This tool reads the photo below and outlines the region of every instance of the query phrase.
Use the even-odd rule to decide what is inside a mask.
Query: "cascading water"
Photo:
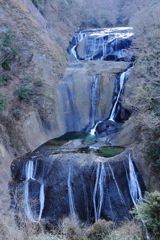
[[[133,163],[131,158],[131,154],[129,153],[128,159],[129,163],[129,177],[127,176],[129,187],[131,198],[135,208],[137,209],[137,213],[138,212],[138,208],[137,205],[139,201],[141,202],[143,201],[143,197],[140,185],[139,184],[138,180]],[[144,219],[140,219],[144,227],[145,231],[146,239],[150,239],[148,231],[146,227],[146,225],[144,221],[142,220]]]
[[[40,206],[38,218],[37,217],[36,211],[32,211],[32,208],[35,203],[35,205],[37,204],[36,202],[34,203],[32,202],[29,196],[29,189],[30,179],[34,181],[37,179],[35,179],[36,171],[36,166],[37,162],[34,162],[29,160],[29,161],[26,162],[25,171],[26,179],[24,182],[24,210],[27,217],[29,221],[34,222],[40,221],[44,207],[45,198],[44,191],[44,186],[43,181],[40,186],[39,199]]]
[[[41,220],[42,214],[44,207],[45,200],[44,189],[44,185],[45,184],[41,183],[40,192],[40,197],[39,195],[40,203],[40,209],[38,219],[39,222]]]
[[[94,126],[95,122],[96,113],[97,111],[98,99],[99,95],[98,97],[99,85],[100,77],[101,76],[98,75],[94,76],[92,80],[91,93],[91,124],[93,124]]]
[[[119,83],[119,91],[118,96],[117,96],[114,104],[110,115],[109,120],[114,121],[116,116],[116,111],[117,107],[121,94],[122,91],[124,87],[124,83],[127,81],[131,71],[133,67],[133,66],[131,67],[126,71],[122,73],[121,72]]]
[[[21,181],[25,179],[24,184],[24,196],[26,209],[25,212],[28,219],[32,222],[40,221],[42,216],[47,219],[52,219],[51,222],[56,223],[65,216],[70,215],[74,223],[78,224],[78,218],[83,221],[89,224],[97,221],[101,218],[115,222],[123,221],[127,218],[131,218],[129,211],[135,204],[137,198],[142,199],[141,189],[141,185],[136,177],[136,173],[129,154],[129,161],[125,153],[120,156],[109,162],[108,159],[98,157],[92,153],[88,157],[87,154],[73,153],[72,150],[80,141],[78,140],[73,143],[72,148],[67,150],[67,144],[65,141],[65,146],[54,149],[51,142],[42,146],[26,157],[25,176],[20,177]],[[133,55],[129,54],[128,49],[131,43],[131,38],[133,34],[132,28],[114,28],[110,29],[98,29],[82,31],[76,34],[73,40],[71,49],[70,49],[72,57],[75,61],[66,74],[66,78],[57,89],[60,106],[65,117],[66,128],[64,128],[64,132],[70,131],[77,131],[80,121],[84,121],[83,115],[79,114],[88,98],[88,106],[83,131],[89,132],[89,137],[94,138],[101,125],[105,130],[111,126],[105,125],[107,121],[114,126],[119,125],[116,121],[117,111],[123,91],[124,85],[128,78],[133,64]],[[128,62],[123,69],[113,74],[113,79],[109,78],[105,79],[106,75],[104,74],[106,65],[102,66],[102,71],[97,73],[96,67],[92,73],[90,66],[97,63],[87,64],[91,60],[104,61],[102,60],[124,61]],[[100,94],[103,86],[111,86],[112,90],[110,96],[109,106],[106,115],[106,104],[103,105],[103,113],[98,109],[100,104]],[[30,197],[39,201],[39,208],[34,211],[30,203]],[[114,82],[119,82],[116,87],[116,98],[112,107],[110,106],[112,101],[112,94],[114,87]],[[87,78],[78,79],[79,72],[85,64],[86,68],[80,76],[89,71]],[[82,88],[87,81],[87,90]],[[75,89],[81,91],[81,94],[76,94]],[[94,149],[98,145],[94,145],[89,148]],[[35,160],[30,160],[34,153]],[[104,97],[103,101],[105,102],[106,92],[104,92]],[[42,173],[41,168],[48,170]],[[81,141],[80,148],[85,145]],[[17,179],[16,173],[12,178]],[[79,60],[86,60],[79,64]],[[72,80],[76,75],[76,82]],[[33,185],[33,194],[30,193]],[[114,78],[118,75],[117,80]],[[39,160],[43,158],[43,161]]]
[[[71,180],[71,168],[69,168],[68,179],[67,183],[68,185],[68,192],[69,202],[70,214],[73,221],[74,222],[77,224],[77,219],[75,207],[74,201],[74,197],[72,189]]]
[[[93,202],[94,210],[95,222],[97,222],[101,215],[102,203],[103,203],[104,185],[103,186],[105,175],[105,171],[103,163],[99,163],[97,166],[96,176],[96,180],[94,189],[93,194]]]
[[[36,222],[35,216],[34,215],[31,209],[31,208],[30,204],[31,205],[29,197],[29,179],[33,179],[34,180],[35,175],[35,171],[33,161],[28,161],[26,164],[25,168],[26,176],[26,181],[24,183],[24,205],[25,205],[24,207],[25,213],[28,219],[32,222]]]
[[[133,29],[131,28],[109,28],[107,29],[94,29],[81,31],[81,32],[76,34],[72,42],[72,46],[70,51],[72,56],[78,60],[111,60],[115,61],[124,60],[129,61],[133,57],[128,55],[127,47],[128,49],[132,41],[130,39],[133,35]],[[83,53],[78,49],[83,49]]]
[[[129,152],[129,176],[128,181],[130,193],[133,203],[135,206],[138,202],[139,201],[143,201],[143,198],[141,190],[136,174],[133,163],[132,162],[131,155]]]

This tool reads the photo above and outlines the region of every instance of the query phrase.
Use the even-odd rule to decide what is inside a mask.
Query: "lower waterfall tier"
[[[13,207],[18,211],[22,211],[27,206],[28,213],[26,213],[27,218],[32,222],[40,220],[40,216],[47,220],[45,221],[55,225],[59,219],[61,219],[65,216],[71,215],[73,220],[78,219],[89,224],[94,222],[101,218],[118,222],[133,217],[128,213],[134,205],[137,199],[141,198],[145,187],[140,174],[129,156],[129,152],[125,151],[111,158],[107,158],[99,157],[93,154],[77,153],[62,153],[53,154],[51,145],[41,147],[31,154],[22,159],[18,159],[13,162],[11,168],[13,180],[10,183],[10,189]],[[24,198],[22,202],[21,209],[18,208],[18,199],[21,199]],[[27,179],[28,175],[31,178]],[[135,182],[137,183],[135,188]],[[35,206],[35,202],[38,204]]]

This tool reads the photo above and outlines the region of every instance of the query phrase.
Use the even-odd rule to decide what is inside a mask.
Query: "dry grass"
[[[143,237],[143,232],[141,226],[136,221],[132,220],[133,221],[127,221],[125,222],[119,227],[117,229],[113,231],[112,232],[109,237],[109,240],[141,240],[145,239]]]

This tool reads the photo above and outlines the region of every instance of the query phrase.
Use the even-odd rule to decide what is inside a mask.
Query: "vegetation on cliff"
[[[143,47],[141,47],[141,44],[138,39],[136,45],[140,44],[139,50],[137,53],[138,57],[135,69],[136,75],[139,81],[139,86],[137,90],[137,95],[135,99],[135,103],[136,109],[138,106],[139,115],[143,128],[142,134],[143,136],[142,138],[144,142],[144,150],[147,156],[146,157],[154,164],[152,165],[157,167],[160,166],[160,107],[159,109],[160,103],[160,75],[159,71],[160,63],[159,59],[160,57],[160,42],[159,44],[160,28],[158,22],[155,23],[153,27],[152,31],[144,32],[144,38]]]

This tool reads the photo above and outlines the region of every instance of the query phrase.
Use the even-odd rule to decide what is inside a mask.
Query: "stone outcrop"
[[[45,144],[32,153],[23,158],[18,159],[14,161],[11,166],[12,176],[13,181],[9,183],[13,207],[17,208],[17,201],[20,197],[16,189],[22,194],[26,180],[27,163],[28,161],[33,162],[34,179],[29,179],[29,190],[31,199],[34,200],[40,201],[39,194],[40,188],[38,183],[44,182],[44,190],[45,202],[42,217],[46,220],[46,224],[50,223],[57,224],[58,220],[70,214],[76,224],[76,218],[89,224],[95,221],[100,217],[116,222],[124,220],[126,218],[131,218],[128,211],[133,205],[129,188],[131,187],[128,182],[130,177],[129,162],[128,163],[129,152],[125,151],[115,157],[107,158],[100,157],[94,154],[76,153],[78,152],[69,153],[74,145],[78,148],[77,142],[81,146],[83,145],[79,141],[73,141],[73,144],[65,144],[59,148],[60,153],[56,152],[58,148],[53,145],[49,142]],[[140,186],[143,192],[145,189],[141,176],[136,168],[136,172]],[[39,204],[37,207],[37,214],[39,214]],[[132,191],[136,191],[135,185]]]
[[[81,131],[87,127],[85,126],[90,126],[95,123],[91,123],[91,88],[94,77],[98,75],[100,83],[99,84],[98,102],[96,115],[95,120],[104,119],[108,118],[111,110],[112,104],[112,99],[116,76],[120,73],[124,71],[129,67],[130,63],[126,62],[105,62],[103,61],[97,62],[93,62],[83,63],[73,63],[66,71],[64,79],[57,86],[57,98],[56,106],[57,110],[56,117],[58,119],[57,124],[62,133],[73,131]]]

